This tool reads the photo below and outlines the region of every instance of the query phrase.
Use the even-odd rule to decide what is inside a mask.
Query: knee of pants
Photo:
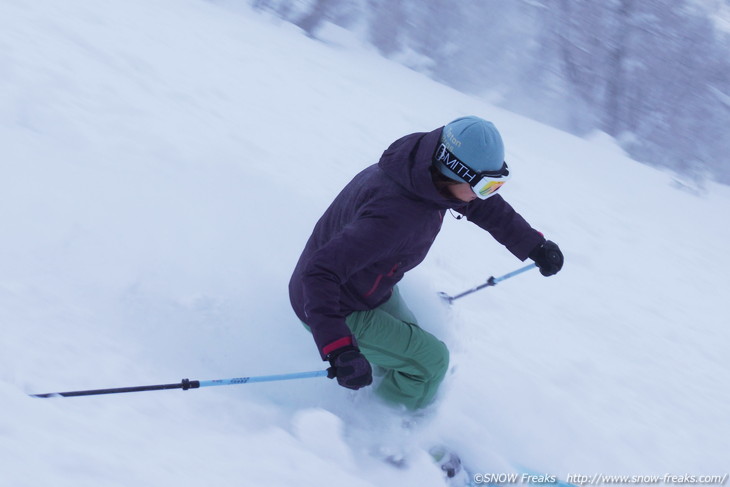
[[[426,380],[439,380],[443,378],[448,370],[450,354],[448,349],[444,343],[440,341],[437,341],[433,348],[425,367],[428,373]]]

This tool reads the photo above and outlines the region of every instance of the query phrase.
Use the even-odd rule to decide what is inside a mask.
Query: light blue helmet
[[[476,172],[488,171],[499,171],[504,166],[504,145],[500,135],[493,123],[475,116],[467,116],[455,120],[446,125],[442,132],[441,142],[446,149]],[[437,169],[447,177],[456,181],[466,181],[437,159],[434,163]]]

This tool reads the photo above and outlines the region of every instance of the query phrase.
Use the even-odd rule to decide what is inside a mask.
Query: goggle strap
[[[481,181],[483,177],[498,178],[503,178],[509,176],[509,170],[505,161],[499,171],[476,171],[457,157],[447,148],[445,144],[441,143],[436,149],[433,158],[434,161],[443,165],[470,184],[470,186],[474,186]]]

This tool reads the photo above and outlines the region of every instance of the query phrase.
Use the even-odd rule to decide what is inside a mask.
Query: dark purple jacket
[[[525,260],[531,250],[545,239],[535,230],[498,194],[485,200],[477,199],[469,203],[444,197],[434,185],[429,168],[441,135],[442,127],[429,133],[415,133],[397,140],[384,153],[378,163],[362,170],[338,195],[315,226],[295,269],[289,284],[290,300],[297,317],[310,327],[322,358],[334,348],[351,340],[351,333],[345,322],[345,317],[355,311],[373,309],[387,301],[395,284],[400,281],[405,273],[423,261],[441,227],[445,211],[450,207],[484,229],[521,260]]]

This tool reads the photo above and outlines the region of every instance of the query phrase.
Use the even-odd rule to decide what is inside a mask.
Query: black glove
[[[555,274],[561,270],[564,261],[562,252],[560,250],[557,244],[551,241],[547,240],[533,249],[529,254],[529,258],[534,260],[543,276],[550,276]]]
[[[339,385],[350,389],[357,390],[372,383],[372,369],[370,364],[360,351],[354,346],[349,345],[335,350],[326,357],[332,366],[327,369],[329,378],[336,378]]]

